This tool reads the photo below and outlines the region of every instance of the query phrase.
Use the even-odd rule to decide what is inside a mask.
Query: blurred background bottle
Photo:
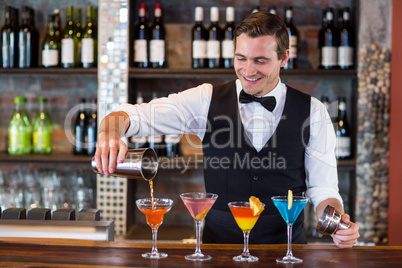
[[[26,98],[22,97],[15,97],[14,100],[15,106],[12,117],[9,124],[8,133],[9,143],[8,147],[8,151],[10,155],[22,155],[29,154],[32,147],[32,143],[31,139],[32,135],[32,127],[25,109]]]
[[[93,20],[93,12],[91,6],[87,6],[86,11],[86,25],[81,41],[81,60],[83,68],[87,68],[96,67],[97,63],[97,30],[95,27]]]
[[[149,47],[150,31],[147,20],[146,14],[146,7],[145,3],[141,3],[139,9],[139,14],[138,22],[135,27],[134,32],[134,67],[144,68],[148,67],[149,63]]]
[[[67,10],[66,25],[63,32],[61,43],[61,66],[65,68],[78,67],[79,62],[78,61],[78,45],[79,41],[76,34],[76,30],[73,19],[73,7],[68,5]]]
[[[285,10],[285,24],[287,28],[289,36],[289,59],[285,66],[282,68],[287,69],[293,69],[297,68],[297,64],[298,42],[298,32],[293,22],[293,8],[291,7],[286,7]]]
[[[352,154],[351,139],[351,133],[349,124],[347,119],[346,108],[346,98],[341,95],[338,99],[338,115],[336,133],[336,147],[335,154],[338,159],[345,159],[350,158]]]
[[[355,41],[354,30],[351,25],[350,20],[350,8],[346,7],[340,11],[340,17],[339,24],[340,32],[339,30],[340,36],[339,35],[340,43],[338,49],[338,66],[342,69],[347,69],[354,68],[354,51]]]
[[[96,150],[97,134],[97,100],[98,99],[94,98],[91,101],[91,106],[90,111],[88,117],[88,121],[86,129],[86,141],[88,146],[87,147],[87,155],[93,156],[94,155]]]
[[[35,118],[33,126],[33,149],[34,153],[41,154],[50,154],[52,150],[52,126],[51,119],[46,106],[47,102],[47,98],[41,97],[39,99],[39,110]]]
[[[81,8],[76,8],[76,11],[74,23],[75,28],[74,26],[75,35],[78,41],[77,45],[76,43],[76,48],[73,49],[76,51],[77,51],[75,60],[73,61],[77,62],[77,67],[81,67],[81,43],[83,31],[81,21],[82,17],[81,16]]]
[[[2,68],[12,68],[17,67],[18,61],[18,55],[17,51],[18,45],[18,11],[14,8],[10,6],[5,6],[5,21],[4,25],[1,30],[2,57]]]
[[[160,4],[156,2],[154,12],[154,20],[153,24],[151,28],[151,39],[149,44],[150,48],[150,61],[151,67],[156,68],[167,67],[166,60],[166,41],[165,37],[166,33],[165,27],[162,20],[162,9]]]
[[[226,25],[223,30],[222,47],[222,55],[223,67],[226,68],[233,68],[234,64],[234,51],[233,34],[235,27],[234,20],[235,22],[235,12],[234,7],[227,7],[226,10]]]
[[[272,14],[277,15],[277,8],[274,6],[272,6],[268,8],[268,12]]]
[[[131,137],[131,143],[133,144],[129,146],[134,149],[146,148],[148,147],[147,138],[148,137]],[[136,104],[140,104],[143,103],[142,91],[138,91],[136,100]]]
[[[214,6],[212,6],[210,12],[210,17],[211,23],[209,28],[208,29],[207,53],[208,63],[208,67],[211,68],[220,68],[221,66],[221,46],[222,34],[222,30],[218,24],[219,20],[219,11],[218,7]]]
[[[42,66],[45,67],[55,67],[59,66],[59,56],[60,44],[55,34],[55,29],[52,15],[49,15],[48,17],[47,32],[44,40],[42,46]]]
[[[83,98],[80,103],[78,113],[76,118],[75,121],[74,127],[75,141],[73,152],[77,155],[82,155],[86,153],[85,144],[86,144],[86,140],[85,140],[88,117],[85,111],[85,99]]]
[[[192,29],[192,68],[205,68],[207,59],[206,53],[207,33],[206,29],[203,24],[203,8],[198,5],[195,9],[195,24]]]
[[[35,27],[34,18],[34,14],[33,9],[27,6],[22,7],[21,17],[22,23],[19,29],[18,40],[18,54],[19,62],[18,64],[19,68],[23,68],[38,67],[38,57],[39,39],[39,35],[38,31]]]
[[[334,13],[333,8],[329,8],[324,10],[323,17],[322,26],[319,32],[319,38],[320,60],[320,68],[327,69],[332,69],[337,67],[337,51],[339,44],[339,36],[338,31],[334,23]]]

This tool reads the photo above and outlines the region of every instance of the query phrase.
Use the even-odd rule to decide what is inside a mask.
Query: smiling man
[[[266,244],[287,242],[286,225],[271,200],[271,196],[284,195],[291,189],[295,195],[305,195],[314,206],[318,218],[327,205],[331,205],[341,212],[343,221],[352,225],[349,229],[337,231],[333,236],[334,243],[341,248],[353,247],[359,237],[358,228],[343,211],[342,200],[339,194],[336,161],[334,153],[335,143],[335,135],[331,120],[323,104],[316,99],[282,83],[280,79],[280,70],[289,59],[289,36],[283,21],[278,16],[265,12],[256,12],[248,16],[235,30],[235,57],[234,66],[238,79],[219,86],[205,84],[140,105],[122,104],[116,111],[105,117],[101,124],[95,157],[98,169],[108,175],[114,172],[117,163],[122,162],[127,151],[127,146],[120,138],[124,136],[142,136],[185,133],[197,135],[202,141],[204,158],[204,177],[206,191],[218,194],[218,198],[206,218],[203,239],[203,243],[243,243],[243,236],[228,208],[228,202],[237,201],[247,201],[251,195],[257,196],[266,206],[250,235],[250,243]],[[293,228],[293,243],[306,243],[303,222],[305,217],[301,213]]]

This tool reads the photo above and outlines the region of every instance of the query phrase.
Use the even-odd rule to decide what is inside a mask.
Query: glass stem
[[[292,224],[289,223],[287,226],[287,235],[288,239],[287,252],[286,256],[293,257],[292,250]]]
[[[247,231],[245,231],[243,232],[244,236],[244,247],[242,255],[244,257],[248,257],[250,256],[249,249],[249,233],[251,232]]]
[[[196,249],[194,254],[198,254],[201,255],[200,242],[201,236],[200,238],[201,228],[201,223],[202,221],[195,220],[196,228]]]
[[[152,248],[151,252],[152,254],[156,254],[158,253],[157,246],[157,237],[158,229],[156,228],[152,228]]]

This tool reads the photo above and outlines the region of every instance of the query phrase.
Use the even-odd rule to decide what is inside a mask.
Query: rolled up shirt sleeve
[[[126,132],[125,137],[133,136],[137,137],[152,136],[166,134],[193,134],[198,136],[202,139],[204,135],[207,122],[207,117],[212,94],[212,84],[203,84],[193,88],[191,88],[176,94],[171,94],[167,97],[158,98],[147,103],[137,104],[122,104],[114,111],[121,111],[125,112],[129,115],[130,123],[130,127]]]
[[[343,204],[342,198],[339,193],[338,182],[337,164],[335,156],[335,152],[336,138],[333,124],[329,115],[324,105],[316,99],[312,97],[311,106],[310,129],[310,139],[308,145],[306,146],[305,161],[305,167],[307,182],[307,188],[306,195],[314,206],[314,210],[316,210],[317,205],[326,199],[331,198],[337,199]]]

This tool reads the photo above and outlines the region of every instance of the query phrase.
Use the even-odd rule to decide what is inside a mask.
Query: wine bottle
[[[31,51],[32,51],[30,59],[27,56],[27,67],[38,67],[39,63],[39,49],[40,47],[39,32],[35,25],[35,12],[33,8],[29,7],[28,14],[28,20],[31,33]]]
[[[337,67],[337,51],[339,44],[339,36],[338,31],[334,24],[334,18],[333,20],[334,15],[333,8],[328,8],[325,12],[325,17],[323,20],[322,26],[319,32],[319,38],[320,60],[320,68],[328,69],[332,69]]]
[[[53,17],[54,16],[50,15],[48,17],[47,32],[44,40],[42,46],[42,66],[45,67],[55,67],[59,66],[59,43],[55,34],[55,30],[54,26]]]
[[[221,46],[222,34],[222,30],[218,24],[219,18],[219,11],[218,7],[213,6],[215,7],[211,7],[210,14],[211,25],[210,26],[208,30],[207,53],[208,63],[208,67],[211,68],[220,68],[221,66]]]
[[[55,33],[55,35],[58,41],[61,42],[61,24],[60,13],[59,9],[54,9],[53,14],[53,18]]]
[[[15,106],[12,117],[9,124],[8,131],[8,136],[9,142],[8,147],[8,151],[10,155],[22,155],[29,154],[31,150],[32,145],[31,141],[32,129],[28,116],[25,110],[25,105],[26,99],[22,97],[15,97],[14,100]]]
[[[79,105],[79,109],[75,122],[74,127],[75,141],[73,153],[77,155],[81,155],[86,153],[85,144],[86,146],[86,141],[85,139],[86,135],[87,121],[88,121],[87,117],[88,117],[85,111],[85,99],[81,99],[81,101]]]
[[[147,137],[131,137],[131,141],[132,145],[129,147],[135,148],[133,149],[147,148],[148,146],[147,141]],[[136,104],[142,104],[143,102],[142,92],[140,91],[137,93]]]
[[[81,21],[82,20],[81,13],[81,8],[76,8],[76,11],[74,23],[74,28],[76,39],[78,40],[78,44],[76,44],[76,48],[73,49],[76,51],[77,51],[75,60],[73,61],[77,62],[77,67],[81,67],[82,66],[81,61],[81,48],[82,50],[81,44],[83,31]]]
[[[297,63],[298,41],[298,32],[293,22],[293,11],[292,7],[289,7],[285,8],[285,23],[289,36],[289,57],[288,61],[283,68],[284,69],[293,69],[297,68]]]
[[[235,28],[234,19],[234,7],[227,7],[226,10],[226,25],[223,30],[222,51],[222,55],[223,67],[226,68],[233,68],[234,64],[234,52],[233,33]]]
[[[86,12],[86,26],[81,41],[81,62],[83,68],[87,68],[96,67],[97,55],[97,32],[94,26],[92,16],[92,7],[87,5]]]
[[[347,118],[346,111],[346,102],[345,97],[339,97],[338,100],[338,113],[336,133],[336,157],[339,159],[343,159],[351,157],[351,134],[350,129]]]
[[[259,12],[260,11],[260,7],[258,6],[253,6],[251,10],[251,13]]]
[[[61,43],[61,63],[62,67],[66,68],[77,67],[78,65],[78,43],[79,41],[75,31],[76,31],[75,26],[73,20],[73,7],[68,5],[67,10],[66,25],[63,32]]]
[[[151,30],[150,51],[150,61],[151,67],[155,68],[166,67],[166,52],[165,29],[164,25],[162,21],[162,12],[161,5],[156,2],[154,12],[154,21]]]
[[[199,6],[195,8],[195,24],[192,29],[192,68],[206,68],[206,60],[207,56],[206,53],[207,33],[206,29],[203,24],[203,8]]]
[[[39,97],[39,111],[36,116],[34,121],[33,128],[33,149],[34,153],[41,154],[50,154],[52,149],[52,126],[51,119],[46,107],[47,99],[43,97]]]
[[[272,14],[277,15],[277,8],[274,6],[272,6],[268,8],[268,12]]]
[[[148,54],[149,48],[150,30],[148,26],[146,14],[146,7],[145,3],[141,3],[139,9],[139,17],[138,22],[134,30],[134,67],[145,68],[149,66],[149,58]]]
[[[350,24],[350,11],[348,7],[345,7],[342,11],[342,18],[340,30],[340,44],[338,48],[338,66],[342,69],[349,69],[354,67],[354,44],[355,46],[354,37],[354,33],[353,29]]]
[[[33,48],[34,35],[32,33],[30,17],[30,9],[26,5],[22,7],[21,17],[22,23],[20,29],[19,27],[18,40],[19,40],[18,45],[19,62],[18,63],[19,68],[27,68],[32,67],[33,54],[37,54],[37,51],[34,51]]]
[[[91,109],[89,113],[87,126],[86,129],[86,134],[87,148],[87,152],[86,150],[87,155],[93,156],[94,155],[96,150],[97,134],[97,100],[98,99],[94,98],[91,101]]]
[[[2,57],[2,68],[13,68],[17,66],[18,60],[18,54],[16,50],[18,46],[18,41],[16,20],[15,16],[17,11],[11,6],[6,6],[5,11],[5,23],[1,30]]]

